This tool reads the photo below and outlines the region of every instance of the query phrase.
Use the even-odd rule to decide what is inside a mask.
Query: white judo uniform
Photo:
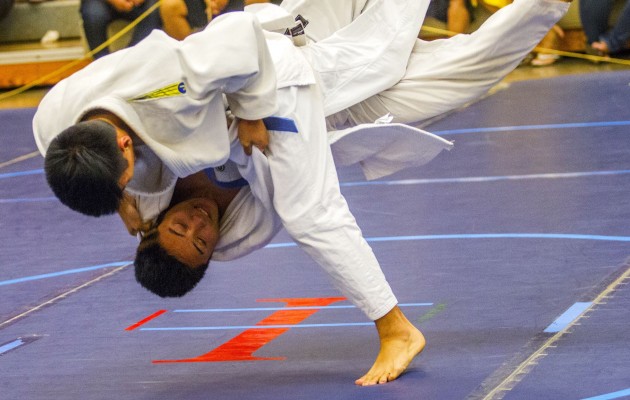
[[[337,130],[374,120],[390,112],[394,122],[409,124],[423,121],[453,110],[479,98],[511,72],[530,51],[537,45],[551,28],[567,11],[571,4],[554,0],[516,0],[492,15],[474,33],[457,35],[451,38],[428,41],[417,39],[411,52],[403,78],[393,86],[359,103],[328,117],[329,130]],[[284,0],[282,6],[292,13],[304,16],[308,21],[316,21],[306,27],[306,34],[311,41],[330,40],[334,34],[357,18],[371,2],[366,0],[352,2],[333,0]],[[332,69],[333,61],[326,58],[324,47],[306,49],[308,58],[321,64],[316,69]]]

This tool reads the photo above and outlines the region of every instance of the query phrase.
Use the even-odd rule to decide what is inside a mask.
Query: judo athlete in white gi
[[[126,131],[143,140],[148,154],[154,154],[163,164],[163,171],[183,177],[209,167],[220,165],[230,158],[237,166],[239,173],[248,180],[253,197],[260,203],[267,202],[264,210],[276,213],[282,224],[301,247],[323,267],[341,291],[375,321],[381,340],[381,349],[373,368],[356,383],[363,384],[383,383],[396,378],[424,346],[423,335],[404,318],[371,250],[363,238],[340,192],[325,131],[323,104],[331,104],[329,112],[338,111],[348,107],[343,101],[326,103],[327,89],[334,86],[323,82],[324,101],[308,63],[295,62],[303,59],[277,39],[281,51],[275,53],[278,93],[275,101],[275,85],[267,69],[270,57],[265,52],[262,36],[253,19],[241,16],[214,23],[204,37],[194,36],[178,45],[154,34],[133,50],[110,56],[111,64],[102,64],[60,83],[42,103],[33,123],[37,142],[43,154],[58,132],[84,119],[98,118],[124,132],[119,145],[129,166],[117,182],[123,187],[135,180],[134,155]],[[225,93],[232,112],[240,119],[255,120],[273,115],[280,127],[271,127],[267,156],[254,147],[251,159],[244,155],[253,145],[266,147],[266,142],[245,142],[242,149],[237,137],[243,142],[242,125],[234,124],[229,133],[209,135],[210,125],[216,131],[225,131],[218,116],[224,113],[220,93]],[[216,46],[226,34],[233,43],[235,31],[249,36],[243,43],[253,43],[249,59],[239,59],[236,74],[229,62],[214,60],[202,51],[204,42]],[[212,207],[206,209],[200,205],[197,212],[218,223],[217,214]],[[278,68],[278,60],[287,54],[291,55],[291,70]],[[137,68],[122,68],[130,77],[120,75],[113,66],[129,64]],[[150,86],[166,89],[167,96],[142,89]],[[212,254],[212,242],[207,240],[205,252]],[[240,43],[228,49],[236,52],[242,47]],[[168,106],[155,105],[166,98]],[[444,141],[436,149],[450,147]],[[558,3],[553,1],[534,0],[539,3]],[[176,83],[164,86],[166,78]],[[138,84],[144,80],[151,82],[149,86]],[[241,239],[249,240],[246,233]],[[169,57],[180,62],[172,63]],[[231,24],[238,19],[238,26]]]

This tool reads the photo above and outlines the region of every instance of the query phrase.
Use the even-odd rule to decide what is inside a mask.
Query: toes
[[[393,374],[386,372],[378,374],[371,375],[373,374],[368,374],[356,380],[354,384],[361,386],[371,386],[379,384],[384,384],[395,380],[397,376]]]
[[[360,386],[370,386],[375,385],[377,381],[376,378],[369,376],[365,376],[357,381],[357,384]]]
[[[380,368],[380,365],[379,368],[374,368],[370,370],[363,376],[355,381],[355,384],[361,386],[370,386],[380,384],[384,384],[396,380],[405,370],[407,366],[392,366],[389,368]]]
[[[365,386],[369,380],[369,374],[367,374],[363,376],[355,381],[355,384],[361,386]]]
[[[362,377],[356,380],[355,383],[356,384],[360,386],[371,386],[376,384],[380,382],[377,376],[371,374],[367,374]]]

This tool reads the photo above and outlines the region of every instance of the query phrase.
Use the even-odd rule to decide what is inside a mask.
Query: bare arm
[[[143,223],[136,206],[136,203],[134,198],[125,192],[123,192],[123,197],[119,206],[118,213],[129,233],[134,236],[139,232],[144,232],[148,230],[151,224],[147,222]]]
[[[192,30],[186,18],[188,14],[188,11],[184,1],[178,0],[162,0],[162,3],[159,9],[164,31],[173,38],[178,40],[182,40],[191,34]]]

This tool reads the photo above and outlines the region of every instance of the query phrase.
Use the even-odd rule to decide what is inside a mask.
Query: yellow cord
[[[595,62],[603,62],[624,65],[630,65],[630,60],[620,59],[603,56],[599,56],[579,53],[563,51],[545,48],[537,47],[533,50],[541,53],[554,54],[566,57],[576,58],[589,60]],[[426,32],[433,33],[445,36],[453,36],[458,33],[434,27],[423,26],[421,30]]]

